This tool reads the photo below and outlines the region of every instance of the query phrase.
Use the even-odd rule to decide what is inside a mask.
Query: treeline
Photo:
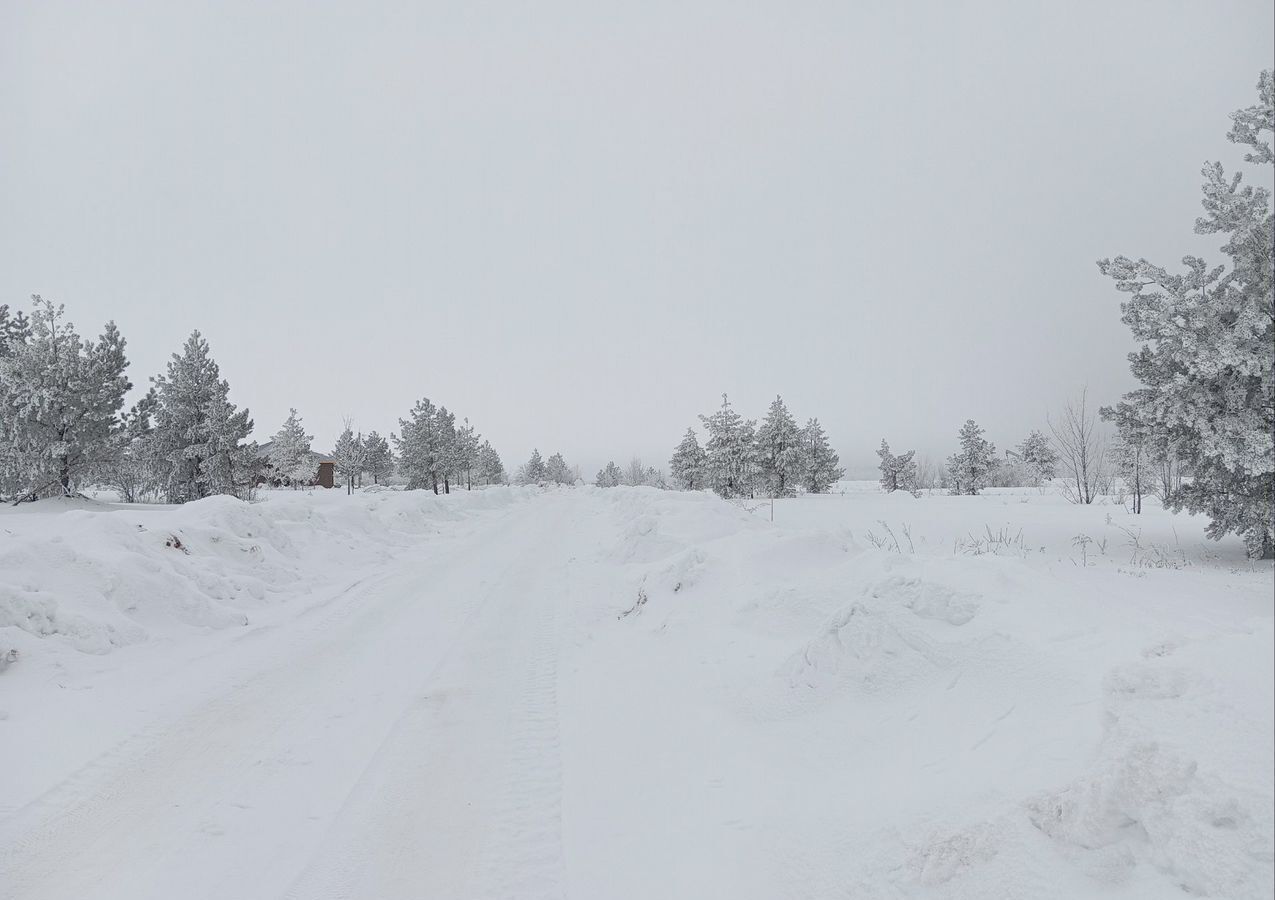
[[[959,450],[948,458],[941,470],[926,461],[917,461],[914,449],[895,455],[884,438],[878,450],[881,488],[888,493],[899,490],[915,493],[927,489],[943,488],[956,495],[975,495],[987,487],[1041,486],[1056,477],[1058,456],[1043,433],[1034,430],[1003,457],[998,456],[995,445],[984,438],[985,431],[972,420],[967,420],[958,433]]]
[[[398,451],[398,468],[408,490],[429,488],[435,493],[450,493],[451,487],[459,485],[471,490],[474,484],[496,484],[505,481],[505,472],[500,458],[488,441],[482,439],[466,418],[457,426],[455,415],[444,406],[436,406],[427,398],[422,398],[413,407],[407,419],[399,419],[400,435],[392,436]]]
[[[673,486],[686,490],[710,489],[723,498],[758,497],[792,497],[800,490],[811,493],[824,493],[844,475],[838,456],[832,449],[817,418],[810,419],[800,428],[781,397],[776,396],[760,426],[755,420],[745,419],[731,407],[727,394],[722,394],[722,406],[713,414],[699,416],[707,438],[702,446],[694,428],[689,428],[670,459],[669,468]]]
[[[127,501],[153,490],[171,502],[183,502],[218,493],[241,494],[253,486],[262,466],[256,445],[246,440],[253,426],[247,410],[238,410],[228,399],[229,389],[199,332],[194,332],[149,390],[131,409],[124,411],[124,398],[133,386],[126,374],[125,341],[112,321],[107,323],[97,341],[82,338],[62,308],[35,295],[30,316],[0,305],[0,494],[17,501],[55,494],[70,495],[89,482],[117,487]]]
[[[1110,496],[1122,504],[1128,501],[1133,512],[1141,513],[1143,496],[1156,495],[1167,506],[1182,487],[1188,469],[1177,442],[1167,433],[1132,444],[1126,431],[1118,427],[1113,437],[1100,427],[1099,418],[1108,416],[1108,409],[1094,410],[1088,405],[1087,391],[1082,391],[1076,399],[1066,404],[1060,417],[1048,419],[1048,434],[1033,429],[1016,447],[999,456],[995,445],[986,439],[984,429],[968,419],[957,434],[958,450],[940,467],[916,458],[913,449],[895,456],[884,438],[878,451],[881,488],[887,492],[902,490],[915,493],[926,489],[944,489],[956,495],[975,495],[987,487],[1032,487],[1055,486],[1066,499],[1077,504],[1092,504],[1099,496]]]
[[[297,487],[314,484],[320,463],[330,460],[349,491],[367,478],[378,484],[397,476],[409,487],[448,491],[455,485],[494,484],[506,480],[500,457],[467,421],[423,398],[400,423],[401,434],[356,433],[349,419],[331,455],[317,453],[295,408],[266,445],[249,439],[255,426],[247,409],[238,409],[229,399],[229,387],[201,334],[195,330],[143,396],[126,411],[124,400],[133,385],[127,376],[126,341],[110,321],[96,340],[82,338],[62,307],[35,295],[30,315],[0,304],[0,497],[20,501],[55,495],[71,496],[89,484],[114,489],[124,503],[152,500],[182,503],[221,493],[249,499],[260,484]]]
[[[573,485],[581,479],[578,467],[569,466],[561,453],[554,453],[546,462],[536,447],[526,463],[520,466],[515,476],[516,483],[523,485],[541,485],[546,484]]]

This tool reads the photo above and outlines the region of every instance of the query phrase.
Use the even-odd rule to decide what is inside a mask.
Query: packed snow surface
[[[993,491],[978,497],[886,495],[851,483],[832,495],[733,505],[706,494],[634,489],[492,489],[438,497],[424,492],[271,492],[254,504],[219,497],[175,508],[52,500],[0,512],[0,896],[8,898],[895,898],[1272,897],[1275,743],[1271,564],[1246,561],[1239,541],[1204,542],[1202,521],[1153,508],[1135,517],[1113,502],[1078,507],[1039,490]]]

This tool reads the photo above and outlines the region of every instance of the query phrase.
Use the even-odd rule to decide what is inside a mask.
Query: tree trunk
[[[72,493],[70,485],[70,464],[69,457],[64,455],[60,459],[60,468],[58,480],[61,486],[64,497],[70,497]]]

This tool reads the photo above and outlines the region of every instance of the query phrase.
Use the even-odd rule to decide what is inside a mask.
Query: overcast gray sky
[[[1129,386],[1118,295],[1093,264],[1102,255],[1144,255],[1166,264],[1221,242],[1192,237],[1202,162],[1242,157],[1225,139],[1229,110],[1255,102],[1257,73],[1275,57],[1271,2],[717,3],[75,3],[3,1],[0,16],[0,301],[22,306],[33,291],[63,303],[84,332],[113,317],[129,341],[132,380],[143,385],[196,326],[208,337],[237,403],[249,406],[264,441],[294,405],[327,447],[348,413],[362,429],[391,430],[417,397],[428,396],[476,422],[513,468],[535,446],[593,468],[637,453],[661,466],[695,414],[713,410],[726,390],[744,414],[760,417],[777,391],[800,419],[819,415],[846,463],[871,466],[880,437],[937,456],[951,451],[960,422],[973,416],[1000,446],[1014,443],[1083,382],[1104,403]]]

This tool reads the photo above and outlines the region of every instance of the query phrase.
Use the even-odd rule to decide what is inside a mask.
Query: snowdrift
[[[1272,896],[1275,699],[1270,566],[1244,561],[1238,541],[1221,547],[1181,539],[1199,524],[1157,510],[1136,518],[1116,506],[1082,508],[1026,491],[975,498],[848,495],[780,501],[771,524],[768,504],[726,504],[708,497],[635,490],[607,496],[620,540],[599,550],[599,559],[623,572],[606,622],[596,609],[581,609],[579,627],[587,634],[580,682],[603,682],[620,704],[604,704],[594,687],[579,688],[578,704],[590,710],[590,726],[590,753],[633,762],[655,757],[665,778],[644,781],[629,801],[590,781],[579,789],[606,793],[619,817],[642,818],[644,807],[694,809],[683,839],[706,849],[705,868],[739,873],[721,895],[909,897]],[[1167,556],[1137,555],[1156,541],[1175,549]],[[724,840],[720,808],[741,832]],[[703,788],[669,773],[703,772]],[[649,896],[677,890],[652,880]]]

